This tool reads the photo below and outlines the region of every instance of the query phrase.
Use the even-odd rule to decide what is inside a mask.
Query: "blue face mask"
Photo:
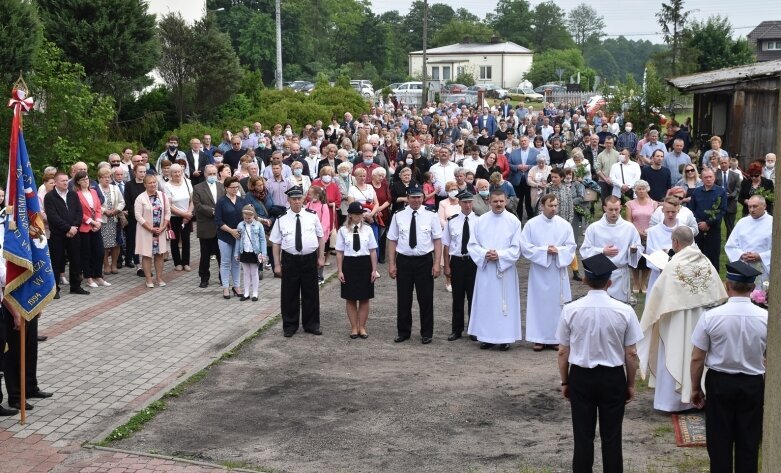
[[[293,172],[294,175],[297,176],[301,176],[302,174],[302,169],[294,169]]]
[[[481,190],[480,192],[479,190],[479,195],[484,198],[487,198],[489,195],[489,191],[487,190]]]
[[[206,179],[207,183],[212,184],[216,183],[217,181],[217,176],[207,176]]]
[[[363,163],[368,166],[372,164],[373,163],[373,159],[365,159],[364,158]]]

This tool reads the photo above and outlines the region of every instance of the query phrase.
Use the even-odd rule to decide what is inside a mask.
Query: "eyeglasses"
[[[693,169],[686,169],[685,172],[688,173],[694,173],[695,170]]]
[[[241,186],[232,186],[234,185],[228,187],[228,189],[231,189],[236,190]]]
[[[752,178],[757,178],[761,176],[761,174],[750,174],[749,176]]]

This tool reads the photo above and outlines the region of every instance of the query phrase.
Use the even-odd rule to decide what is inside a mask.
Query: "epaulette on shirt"
[[[453,219],[457,217],[460,214],[456,213],[458,214],[455,214],[447,218],[448,221]]]
[[[426,209],[433,213],[437,213],[435,212],[437,211],[431,208],[426,207]]]
[[[304,209],[308,212],[313,213],[311,214],[315,214],[317,213],[313,210],[308,208]]]

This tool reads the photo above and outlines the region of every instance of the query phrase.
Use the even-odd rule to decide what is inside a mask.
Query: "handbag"
[[[166,239],[169,240],[176,240],[176,236],[173,230],[174,229],[168,228],[165,233],[166,235]]]
[[[589,202],[593,202],[597,200],[599,196],[598,196],[597,192],[591,189],[587,188],[586,188],[584,192],[584,201]]]

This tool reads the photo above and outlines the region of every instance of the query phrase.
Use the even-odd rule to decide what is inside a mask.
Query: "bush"
[[[157,150],[150,149],[150,162],[154,162],[159,154],[166,148],[169,136],[174,135],[179,138],[179,149],[183,151],[190,150],[189,142],[194,136],[202,140],[203,134],[211,134],[213,143],[216,146],[221,141],[222,131],[223,129],[217,126],[204,124],[197,122],[183,124],[183,125],[167,133],[159,139],[157,146]],[[138,148],[134,148],[136,151]]]

